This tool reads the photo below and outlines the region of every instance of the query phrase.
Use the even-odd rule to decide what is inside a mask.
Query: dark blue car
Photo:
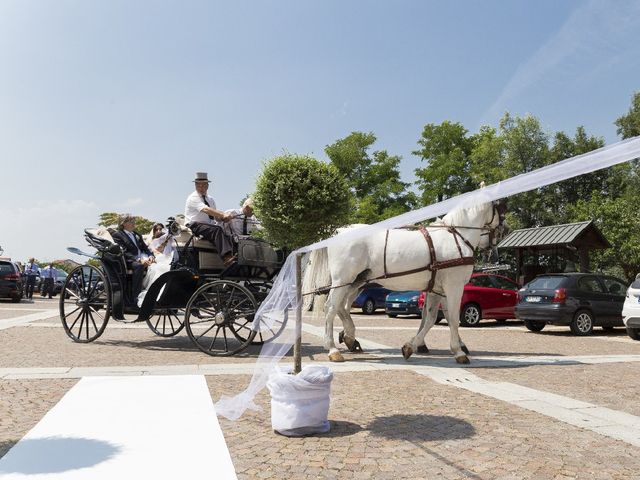
[[[390,290],[380,287],[370,287],[364,289],[352,304],[352,308],[361,308],[364,314],[373,314],[375,310],[385,308],[385,299]]]

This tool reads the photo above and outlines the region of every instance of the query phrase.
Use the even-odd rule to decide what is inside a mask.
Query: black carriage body
[[[253,342],[255,334],[251,329],[253,314],[259,305],[269,293],[273,280],[284,262],[284,253],[276,250],[264,240],[248,237],[236,238],[235,251],[238,260],[229,267],[225,267],[214,247],[208,242],[198,239],[185,230],[177,240],[178,256],[169,270],[157,278],[149,288],[139,310],[125,307],[133,303],[131,288],[131,276],[119,246],[89,231],[85,231],[86,241],[100,252],[96,258],[102,263],[99,271],[90,266],[78,267],[80,274],[74,277],[83,281],[86,274],[83,269],[95,269],[95,276],[100,276],[105,284],[101,295],[102,303],[100,307],[79,307],[90,299],[79,300],[70,306],[90,310],[101,309],[104,314],[99,316],[103,324],[95,328],[95,335],[89,336],[89,316],[94,324],[92,311],[88,311],[86,319],[82,317],[80,334],[73,334],[68,327],[64,305],[66,301],[62,295],[60,306],[62,320],[68,335],[75,341],[90,342],[101,336],[110,315],[117,320],[125,320],[125,314],[137,313],[137,321],[146,321],[151,330],[158,335],[168,337],[177,334],[186,323],[189,335],[200,350],[211,355],[227,355],[237,353]],[[221,328],[224,339],[223,352],[219,353],[213,347]],[[215,331],[215,336],[209,345],[200,339],[211,330]],[[240,343],[234,346],[228,345],[227,332]],[[207,317],[212,325],[202,333],[197,328],[202,329]],[[86,339],[82,329],[82,322],[86,322]],[[257,342],[266,341],[260,333]],[[205,314],[208,310],[216,311],[210,315]],[[196,327],[190,326],[189,318]]]

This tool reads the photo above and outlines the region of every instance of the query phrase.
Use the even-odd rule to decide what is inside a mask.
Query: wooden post
[[[300,373],[302,367],[301,362],[301,348],[302,326],[302,285],[301,270],[302,254],[296,254],[296,300],[295,333],[296,337],[294,345],[294,374]]]

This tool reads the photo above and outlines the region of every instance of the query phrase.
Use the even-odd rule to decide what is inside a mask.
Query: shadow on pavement
[[[85,438],[50,437],[38,439],[25,439],[16,444],[11,451],[0,460],[0,473],[14,473],[27,475],[56,473],[90,467],[110,459],[120,452],[120,448],[105,441]],[[1,443],[0,449],[5,446]]]
[[[397,414],[384,417],[377,417],[366,427],[373,435],[390,439],[409,441],[439,441],[469,438],[475,434],[475,429],[471,424],[463,420],[449,416],[398,414]]]

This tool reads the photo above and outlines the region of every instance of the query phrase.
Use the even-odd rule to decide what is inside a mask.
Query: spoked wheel
[[[148,326],[154,334],[163,337],[172,337],[179,333],[184,327],[184,321],[185,309],[180,309],[162,308],[153,311],[150,317],[146,321]]]
[[[259,345],[270,341],[279,336],[286,325],[286,319],[270,318],[268,319],[261,319],[260,322],[259,328],[256,329],[256,335],[251,343],[254,345]],[[253,326],[253,317],[248,326],[251,330]],[[246,330],[244,329],[236,333],[241,336]]]
[[[269,319],[262,319],[261,323],[251,344],[258,345],[268,342],[279,336],[286,325],[286,320],[282,319],[271,318]],[[260,304],[267,296],[272,286],[271,281],[265,282],[248,282],[243,285],[251,292]],[[254,315],[250,315],[245,318],[245,324],[242,328],[235,331],[237,337],[246,340],[248,339],[247,335],[253,330]]]
[[[101,270],[93,266],[85,265],[77,267],[68,275],[61,293],[59,304],[61,321],[68,336],[78,343],[89,343],[101,336],[109,320],[111,305],[109,284]]]
[[[257,303],[253,295],[247,288],[234,282],[216,281],[202,286],[193,294],[187,305],[185,317],[185,323],[188,335],[200,350],[212,356],[229,356],[241,351],[251,344],[256,334],[252,329],[252,319],[257,309]]]

